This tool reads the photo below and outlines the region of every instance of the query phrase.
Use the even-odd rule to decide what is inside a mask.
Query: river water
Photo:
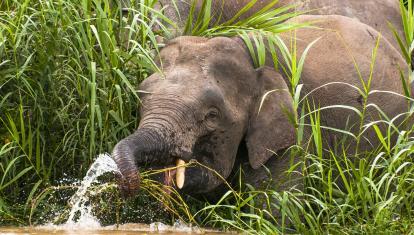
[[[169,226],[159,223],[155,223],[150,225],[144,224],[125,224],[118,227],[114,226],[110,226],[98,228],[88,229],[64,229],[58,226],[50,226],[26,227],[0,228],[0,234],[3,235],[14,235],[12,234],[21,235],[25,234],[32,235],[47,235],[51,234],[62,235],[76,235],[80,234],[101,235],[128,235],[159,234],[182,235],[196,234],[215,235],[224,233],[206,229],[193,228],[186,226],[179,227],[175,226]]]

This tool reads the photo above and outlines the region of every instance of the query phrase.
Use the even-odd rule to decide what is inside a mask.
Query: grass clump
[[[5,0],[0,3],[0,139],[2,148],[0,154],[0,210],[2,223],[27,221],[28,211],[15,206],[17,202],[27,206],[33,198],[42,188],[57,184],[60,179],[65,178],[81,179],[94,158],[99,153],[111,150],[118,140],[128,135],[136,127],[138,120],[136,110],[139,102],[134,87],[155,69],[153,56],[158,49],[151,27],[160,23],[157,17],[162,15],[151,8],[156,1],[137,1],[127,14],[122,14],[120,2],[99,0],[52,1],[48,0],[28,1],[19,1]],[[16,221],[16,217],[24,218]]]

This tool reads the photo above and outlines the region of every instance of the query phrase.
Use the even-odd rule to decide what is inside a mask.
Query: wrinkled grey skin
[[[386,39],[393,44],[394,47],[398,49],[399,47],[388,25],[388,22],[392,23],[400,35],[404,35],[402,25],[399,7],[399,0],[280,0],[274,7],[281,7],[296,4],[296,10],[308,12],[313,15],[341,15],[356,19],[372,27],[383,34]],[[213,0],[212,5],[213,18],[212,22],[224,22],[230,19],[247,4],[251,1],[249,0]],[[171,0],[159,0],[158,9],[164,9],[166,16],[178,23],[178,29],[184,28],[185,22],[188,16],[191,0],[176,0],[176,4],[179,14],[177,12]],[[246,18],[264,7],[273,1],[269,0],[259,0],[251,9],[240,17],[240,19]],[[201,10],[202,0],[197,0],[196,14]],[[175,36],[181,33],[176,31]]]
[[[290,20],[295,22],[320,21],[317,25],[323,29],[319,30],[306,28],[298,29],[297,45],[300,54],[312,41],[322,38],[312,48],[308,55],[301,78],[304,84],[304,91],[308,92],[330,82],[343,82],[359,87],[362,91],[361,77],[367,85],[371,71],[372,55],[378,38],[380,38],[372,76],[370,91],[390,91],[400,94],[404,94],[402,85],[399,79],[399,69],[408,72],[408,66],[400,54],[386,38],[380,37],[379,32],[369,26],[347,17],[339,16],[319,16],[303,15]],[[363,98],[359,92],[347,85],[336,84],[324,87],[314,92],[310,97],[314,98],[321,107],[332,105],[346,105],[361,109],[363,105]],[[377,104],[386,115],[391,118],[408,110],[406,99],[392,94],[372,92],[369,96],[368,103]],[[355,133],[359,127],[359,117],[351,111],[335,109],[331,111],[327,110],[323,112],[327,117],[324,121],[327,126],[343,130],[352,125]],[[374,132],[366,131],[361,148],[369,150],[372,145],[376,146],[377,138]],[[369,107],[365,123],[382,119],[374,107]],[[335,135],[330,135],[329,143],[332,147],[338,140]],[[358,65],[359,74],[353,61]],[[286,32],[282,37],[289,38]],[[400,119],[396,119],[395,124],[398,124]]]
[[[294,142],[294,130],[281,110],[281,106],[291,108],[291,97],[286,89],[273,95],[278,102],[265,102],[264,111],[257,117],[260,98],[266,91],[277,88],[287,89],[280,75],[272,70],[266,69],[255,70],[250,60],[250,56],[238,39],[222,38],[209,39],[193,37],[180,37],[170,42],[160,53],[164,74],[155,73],[140,85],[139,89],[150,93],[141,95],[142,104],[141,111],[142,118],[137,132],[118,143],[113,152],[113,156],[124,176],[123,189],[128,194],[132,194],[136,190],[137,166],[146,164],[166,166],[174,164],[178,157],[188,162],[193,159],[215,170],[226,179],[231,174],[241,140],[245,140],[249,149],[249,159],[254,167],[258,167],[270,157],[271,153],[265,150],[269,147],[286,148]],[[195,193],[209,192],[223,182],[213,172],[201,167],[187,169],[184,191]]]
[[[226,179],[241,164],[245,170],[247,181],[257,185],[267,178],[262,166],[266,166],[272,171],[273,179],[279,190],[288,189],[295,184],[288,180],[285,173],[289,166],[288,158],[272,154],[295,144],[295,130],[285,113],[294,113],[286,79],[281,76],[282,71],[274,71],[271,58],[267,60],[267,66],[259,69],[254,69],[250,55],[241,39],[220,37],[211,39],[196,37],[179,37],[169,42],[160,52],[163,74],[156,73],[147,78],[138,88],[149,93],[142,94],[141,121],[135,133],[118,143],[113,150],[113,156],[122,174],[120,181],[121,188],[126,195],[133,195],[139,188],[138,166],[148,166],[165,167],[173,165],[178,157],[188,162],[194,159],[213,169]],[[303,95],[325,84],[332,82],[341,82],[362,88],[358,74],[353,62],[353,57],[358,64],[363,80],[369,79],[372,50],[375,46],[379,32],[371,27],[349,18],[340,16],[301,16],[291,20],[297,22],[318,21],[319,30],[315,28],[297,29],[296,34],[299,55],[314,39],[321,38],[309,51],[301,78],[304,85]],[[380,42],[373,77],[371,90],[385,90],[403,94],[398,68],[407,68],[406,63],[398,52],[384,37]],[[309,97],[322,107],[332,105],[349,105],[361,110],[362,99],[359,93],[347,85],[334,84],[325,86],[317,91],[311,93]],[[186,169],[186,179],[182,191],[191,194],[203,194],[215,190],[223,182],[214,173],[201,167]],[[343,109],[321,111],[321,125],[339,129],[347,129],[346,123],[356,126],[350,130],[356,132],[359,124],[359,119],[355,112]],[[377,104],[390,118],[406,110],[406,100],[395,95],[383,94],[372,94],[368,101]],[[324,140],[327,145],[334,145],[338,138],[335,132],[327,132]],[[368,109],[368,121],[376,120],[379,113],[372,109]],[[260,113],[259,108],[262,96],[271,90],[264,102]],[[367,131],[365,137],[375,143],[373,132]],[[280,36],[288,43],[292,33],[284,33]],[[370,142],[364,141],[364,148],[369,149]]]

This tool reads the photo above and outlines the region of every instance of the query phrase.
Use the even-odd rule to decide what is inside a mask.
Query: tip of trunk
[[[118,187],[121,193],[124,198],[127,198],[135,196],[138,192],[140,188],[140,178],[138,172],[134,174],[125,175],[117,174],[117,176],[116,176]]]
[[[153,161],[162,161],[162,157],[153,157],[156,156],[167,156],[166,154],[167,148],[164,140],[161,134],[153,129],[139,128],[136,132],[122,140],[117,144],[113,150],[112,156],[118,167],[121,174],[117,178],[119,187],[122,193],[126,196],[134,196],[140,187],[140,178],[138,168],[138,164],[150,164],[155,162]]]
[[[122,195],[125,197],[131,197],[135,195],[139,191],[140,185],[140,179],[139,172],[135,163],[135,158],[133,154],[128,145],[121,141],[115,147],[113,151],[112,156],[119,169],[120,173],[116,175],[117,183]]]

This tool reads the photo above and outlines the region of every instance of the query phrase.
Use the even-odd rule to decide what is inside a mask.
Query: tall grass
[[[211,8],[213,0],[203,0],[199,12],[196,12],[196,5],[192,3],[186,22],[183,34],[208,37],[221,36],[234,36],[251,32],[257,32],[275,34],[282,32],[288,31],[304,25],[285,22],[286,20],[298,15],[302,14],[302,12],[294,11],[295,5],[289,5],[276,8],[275,6],[280,0],[275,0],[269,1],[267,5],[260,10],[248,17],[243,17],[257,2],[259,0],[252,0],[244,6],[230,19],[223,22],[222,17],[223,12],[213,12]]]
[[[389,24],[390,28],[394,34],[395,38],[397,41],[401,51],[408,64],[411,64],[413,58],[411,53],[414,51],[414,5],[412,0],[400,0],[400,7],[401,19],[403,26],[403,35],[399,35],[396,30],[394,25]]]
[[[117,142],[136,128],[139,118],[136,112],[139,102],[136,86],[151,73],[158,70],[154,61],[158,51],[157,36],[168,36],[175,25],[159,11],[153,9],[158,0],[134,0],[127,9],[116,0],[42,0],[30,1],[2,0],[0,7],[0,224],[27,224],[41,201],[66,177],[71,181],[81,178],[97,154],[110,151]],[[390,128],[384,133],[378,130],[378,123],[364,123],[368,97],[372,93],[369,82],[363,84],[364,104],[361,114],[360,133],[356,133],[353,138],[361,138],[360,134],[370,128],[376,131],[380,144],[376,150],[368,153],[357,152],[360,161],[352,161],[343,150],[325,149],[322,144],[324,126],[321,126],[319,108],[310,101],[303,98],[300,76],[307,54],[297,55],[295,43],[286,45],[277,37],[278,33],[304,26],[287,24],[283,21],[300,13],[290,11],[294,6],[272,9],[278,1],[272,1],[263,10],[244,20],[236,20],[252,6],[254,0],[227,22],[212,22],[211,0],[205,0],[200,14],[196,18],[193,6],[184,30],[185,34],[210,37],[241,35],[251,50],[257,68],[264,64],[264,46],[269,46],[274,60],[276,48],[283,53],[284,63],[275,65],[282,66],[291,81],[290,86],[295,108],[302,110],[297,117],[290,117],[297,123],[297,144],[286,153],[302,158],[305,189],[280,192],[270,189],[255,189],[250,186],[230,190],[214,206],[200,202],[187,204],[180,198],[170,197],[160,198],[163,188],[148,179],[144,180],[144,189],[167,205],[183,205],[181,212],[170,208],[179,218],[203,225],[239,230],[254,234],[295,233],[373,233],[379,231],[395,233],[412,233],[413,196],[412,129],[393,128],[391,120],[383,120]],[[410,63],[409,52],[413,50],[413,23],[412,0],[400,1],[405,34],[396,36],[406,60]],[[116,218],[108,221],[120,221],[121,207],[125,203],[112,193],[109,197],[115,205],[103,203],[102,213],[111,211]],[[305,116],[310,120],[311,139],[304,139]],[[411,95],[402,71],[402,79],[407,98]],[[398,136],[397,142],[391,143],[389,137],[392,133]],[[374,48],[372,62],[374,67],[376,57]],[[348,130],[336,130],[349,135]],[[154,33],[153,28],[161,29]],[[251,39],[252,33],[258,36]]]
[[[55,1],[46,0],[28,1],[3,0],[0,4],[0,131],[2,150],[0,157],[0,206],[1,220],[14,218],[7,215],[21,215],[27,212],[15,204],[19,202],[29,203],[34,195],[39,189],[58,182],[60,178],[71,177],[80,179],[98,153],[111,150],[117,141],[128,134],[136,127],[138,118],[136,112],[138,101],[135,88],[139,82],[156,69],[153,58],[158,49],[152,27],[160,23],[158,16],[163,16],[152,8],[154,0],[136,1],[126,14],[122,14],[121,7],[118,1],[95,0]]]

